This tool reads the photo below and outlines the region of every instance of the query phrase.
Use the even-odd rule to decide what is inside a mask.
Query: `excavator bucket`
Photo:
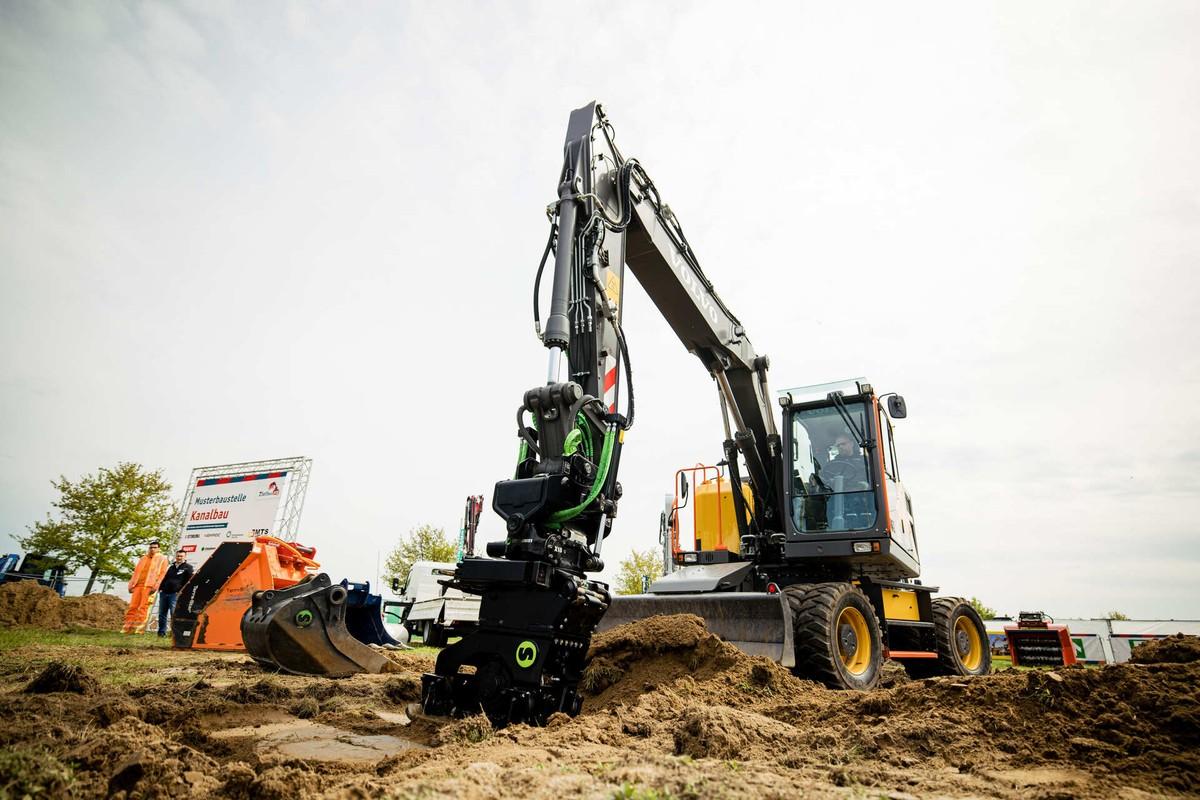
[[[242,620],[241,631],[247,651],[261,665],[268,669],[303,675],[343,677],[362,672],[381,673],[389,660],[353,637],[347,627],[348,589],[342,584],[332,585],[328,574],[322,573],[290,588],[256,592],[252,597],[250,609]]]
[[[788,668],[795,667],[795,658],[792,615],[785,595],[781,593],[714,592],[697,594],[651,594],[614,596],[610,606],[596,630],[602,632],[623,624],[658,615],[693,614],[702,618],[708,630],[748,654],[767,657]]]
[[[345,616],[346,626],[351,636],[358,641],[368,645],[375,645],[400,647],[401,643],[392,637],[383,626],[382,595],[370,594],[370,582],[357,583],[344,580],[340,584],[348,590]]]

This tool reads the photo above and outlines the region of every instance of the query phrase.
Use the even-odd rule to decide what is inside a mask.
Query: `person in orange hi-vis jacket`
[[[147,553],[137,563],[127,587],[132,595],[124,620],[122,633],[144,632],[154,595],[168,568],[168,559],[159,552],[159,541],[151,541]]]

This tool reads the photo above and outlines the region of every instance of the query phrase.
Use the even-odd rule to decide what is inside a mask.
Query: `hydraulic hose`
[[[577,516],[585,510],[598,496],[606,480],[613,453],[615,441],[617,436],[617,425],[609,425],[606,431],[600,461],[599,471],[585,500],[577,506],[555,512],[550,515],[549,522],[555,524],[560,524]]]

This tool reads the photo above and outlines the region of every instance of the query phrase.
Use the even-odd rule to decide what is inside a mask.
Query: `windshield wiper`
[[[859,447],[865,449],[873,446],[873,442],[866,439],[865,433],[860,429],[851,416],[848,411],[843,400],[843,393],[841,390],[828,393],[828,398],[833,404],[835,408],[844,421],[855,436]]]

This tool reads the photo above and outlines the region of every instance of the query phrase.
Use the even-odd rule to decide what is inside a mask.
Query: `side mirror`
[[[393,577],[391,583],[391,589],[393,593],[398,594],[400,593],[400,583],[399,578]]]
[[[681,499],[685,500],[688,498],[689,490],[689,482],[686,474],[680,474],[681,484]]]
[[[906,404],[904,398],[899,395],[890,395],[888,398],[888,408],[889,416],[894,419],[904,419],[907,415]]]

